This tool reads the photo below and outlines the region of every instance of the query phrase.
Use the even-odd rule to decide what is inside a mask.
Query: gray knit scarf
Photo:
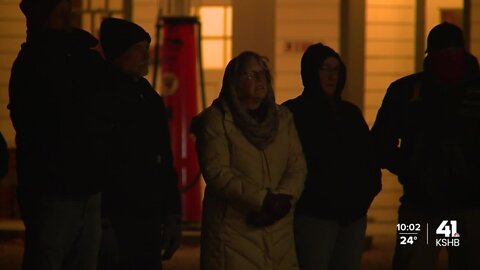
[[[242,132],[242,133],[250,143],[260,150],[264,150],[274,141],[278,128],[279,122],[277,108],[274,97],[273,90],[269,89],[267,96],[257,112],[250,113],[245,106],[241,104],[234,89],[230,89],[229,95],[220,97],[213,103],[223,106],[227,106],[231,113],[235,124]]]

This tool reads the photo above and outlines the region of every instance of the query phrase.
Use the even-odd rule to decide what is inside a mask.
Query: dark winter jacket
[[[106,209],[110,214],[119,215],[145,215],[156,213],[160,215],[167,214],[180,214],[180,203],[176,172],[173,166],[172,152],[166,112],[163,100],[146,79],[140,78],[137,82],[114,66],[109,65],[107,80],[107,101],[102,103],[109,104],[106,108],[106,118],[111,119],[113,127],[111,141],[113,148],[111,163],[111,174],[103,196]]]
[[[341,92],[345,84],[345,67],[336,53],[326,46],[311,53],[307,51],[302,60],[302,78],[305,88],[301,95],[284,103],[293,113],[297,130],[300,137],[307,162],[308,172],[304,192],[298,203],[296,213],[326,219],[331,219],[343,222],[348,222],[365,215],[374,197],[381,189],[381,175],[373,154],[373,149],[369,133],[369,129],[360,110],[355,105],[341,99]],[[336,57],[341,62],[337,90],[333,98],[328,98],[324,95],[319,82],[318,70],[323,61],[330,56]]]
[[[103,129],[95,124],[96,117],[91,105],[92,97],[100,90],[103,62],[99,53],[92,49],[98,42],[91,34],[79,29],[74,29],[70,32],[44,30],[29,33],[13,65],[9,85],[9,104],[10,116],[16,132],[18,187],[26,188],[56,196],[67,196],[91,194],[100,190],[101,172],[104,165],[103,137],[99,132]]]
[[[435,213],[452,209],[461,209],[480,206],[480,128],[480,84],[477,59],[467,53],[468,64],[466,79],[460,87],[449,88],[435,80],[428,56],[424,62],[424,71],[400,79],[390,84],[372,129],[374,139],[381,162],[381,166],[396,174],[404,189],[404,194],[401,199],[403,205]]]

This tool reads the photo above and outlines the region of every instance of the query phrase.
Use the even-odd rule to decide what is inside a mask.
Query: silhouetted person
[[[270,72],[265,59],[254,52],[244,51],[231,60],[226,67],[221,90],[219,96],[210,107],[194,118],[192,122],[192,130],[196,137],[196,146],[201,169],[206,185],[203,207],[201,247],[201,269],[215,270],[254,269],[289,270],[298,269],[294,245],[293,228],[293,214],[294,206],[303,189],[306,172],[304,156],[291,114],[287,108],[278,106],[275,101]]]
[[[25,248],[23,260],[23,269],[95,269],[96,265],[101,231],[99,182],[103,178],[99,171],[102,167],[102,137],[97,134],[99,127],[94,125],[96,117],[90,107],[92,98],[99,90],[98,86],[102,74],[101,69],[103,61],[100,54],[92,49],[98,42],[92,35],[80,29],[72,28],[70,24],[71,1],[63,0],[23,0],[19,5],[26,17],[27,27],[27,37],[12,67],[9,89],[10,98],[8,107],[16,134],[18,189],[18,201],[25,228]]]
[[[435,269],[440,248],[436,239],[459,240],[459,246],[452,244],[448,247],[449,269],[480,269],[480,167],[480,104],[478,100],[480,96],[479,69],[477,60],[465,50],[462,30],[451,23],[441,23],[433,28],[428,35],[426,56],[424,60],[424,71],[404,77],[392,83],[388,88],[372,130],[383,167],[396,174],[403,187],[403,195],[400,200],[401,204],[398,213],[398,224],[420,224],[420,229],[409,232],[418,233],[413,244],[408,243],[398,235],[392,269]],[[418,228],[414,225],[409,228]],[[441,227],[442,221],[446,221]],[[406,238],[410,235],[402,235]]]
[[[106,119],[111,119],[113,126],[112,140],[113,150],[110,182],[107,185],[103,197],[104,218],[109,221],[118,245],[118,269],[139,270],[158,270],[162,268],[162,260],[170,259],[180,244],[181,239],[180,200],[177,184],[177,175],[174,169],[168,124],[163,100],[144,77],[148,73],[150,36],[145,30],[135,23],[123,19],[107,18],[102,23],[100,29],[101,44],[108,66],[106,85],[108,92],[105,98],[106,110]]]
[[[346,269],[359,269],[365,240],[366,223],[366,215],[371,202],[381,188],[381,172],[376,162],[368,127],[359,108],[341,98],[346,79],[346,68],[339,55],[330,47],[317,43],[308,47],[302,56],[301,65],[301,73],[304,89],[301,95],[284,103],[293,113],[297,130],[302,143],[307,163],[308,172],[304,191],[298,202],[295,214],[295,239],[300,269]]]

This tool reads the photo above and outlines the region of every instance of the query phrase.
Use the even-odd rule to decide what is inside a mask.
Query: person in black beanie
[[[478,229],[480,225],[480,132],[480,73],[477,59],[466,50],[462,30],[454,24],[443,22],[432,28],[428,35],[426,54],[423,65],[423,71],[403,77],[391,83],[387,90],[372,129],[372,133],[382,167],[396,175],[403,188],[398,211],[397,241],[393,262],[393,270],[414,269],[435,269],[441,247],[447,246],[449,269],[480,269],[480,233]],[[415,243],[407,242],[405,227],[415,229],[410,233],[416,233]]]
[[[12,66],[9,88],[9,103],[10,117],[16,132],[16,167],[18,179],[17,196],[21,214],[25,227],[25,247],[23,261],[23,270],[36,269],[96,269],[101,230],[100,197],[101,182],[104,177],[102,173],[106,158],[105,141],[106,137],[101,133],[109,127],[97,121],[98,117],[92,106],[93,97],[101,91],[104,61],[98,52],[92,49],[99,41],[89,33],[70,25],[71,7],[71,0],[23,0],[20,4],[20,8],[25,15],[27,23],[27,37]]]
[[[115,150],[112,161],[110,181],[103,194],[103,209],[107,229],[111,229],[118,245],[118,269],[131,270],[135,269],[148,270],[158,270],[162,268],[162,260],[170,259],[180,244],[181,237],[180,200],[176,173],[173,162],[168,123],[163,99],[143,76],[147,75],[149,66],[149,55],[150,35],[140,26],[127,20],[115,18],[106,18],[101,22],[100,33],[101,46],[108,65],[107,85],[108,93],[105,98],[112,106],[107,109],[107,119],[113,119],[114,129],[112,139]],[[109,267],[101,262],[99,268]],[[103,254],[109,254],[109,250],[104,250]]]

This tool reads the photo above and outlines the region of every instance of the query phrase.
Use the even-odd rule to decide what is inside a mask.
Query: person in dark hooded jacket
[[[295,239],[300,269],[359,269],[366,228],[366,213],[373,199],[381,188],[381,174],[374,157],[368,127],[359,108],[341,98],[346,79],[346,68],[339,55],[330,47],[318,43],[309,46],[302,56],[301,65],[301,73],[304,89],[301,95],[284,103],[292,112],[305,154],[308,170],[304,191],[298,202],[295,214]]]
[[[9,103],[10,117],[16,132],[16,165],[18,180],[17,193],[20,210],[25,227],[25,247],[23,259],[23,269],[95,269],[100,240],[101,227],[100,210],[100,193],[104,160],[102,125],[96,125],[96,118],[91,101],[100,90],[103,61],[100,54],[92,49],[99,41],[86,31],[72,27],[70,23],[71,9],[71,0],[23,0],[19,5],[26,17],[27,27],[27,37],[12,67],[9,85]]]
[[[403,189],[398,215],[398,224],[419,224],[418,236],[414,245],[402,245],[402,238],[398,237],[393,263],[393,269],[435,269],[440,248],[435,239],[458,240],[459,246],[447,247],[449,258],[449,269],[480,269],[480,233],[478,229],[480,224],[480,83],[478,61],[465,50],[462,29],[450,23],[440,23],[429,32],[427,40],[427,55],[424,60],[424,70],[420,72],[396,80],[389,86],[372,128],[372,133],[382,167],[397,175]]]

